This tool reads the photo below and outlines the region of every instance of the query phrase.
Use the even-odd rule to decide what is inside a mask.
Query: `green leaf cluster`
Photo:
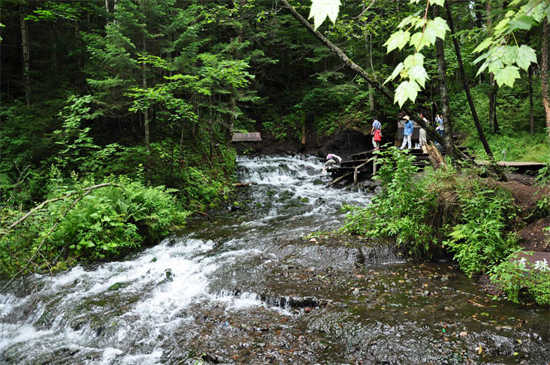
[[[530,303],[534,302],[540,305],[550,306],[550,270],[543,267],[548,265],[543,265],[539,268],[535,268],[535,265],[519,259],[517,255],[520,251],[525,254],[529,254],[529,252],[519,250],[510,254],[508,257],[499,264],[494,266],[489,272],[491,280],[502,290],[506,292],[508,299],[516,303]]]
[[[183,225],[189,212],[180,208],[172,194],[176,191],[162,187],[146,187],[141,183],[123,176],[109,178],[105,180],[110,186],[94,189],[87,195],[84,189],[94,185],[93,181],[75,179],[71,182],[61,179],[55,169],[50,182],[49,190],[56,193],[50,197],[57,198],[73,192],[78,193],[66,198],[54,201],[30,216],[12,230],[7,227],[24,213],[6,208],[2,213],[3,218],[0,235],[0,275],[12,275],[23,267],[36,250],[40,250],[31,263],[29,271],[46,271],[61,263],[102,259],[113,259],[118,258],[146,244],[152,244]]]
[[[369,206],[365,208],[352,208],[343,226],[342,231],[373,237],[395,237],[399,245],[403,246],[408,253],[413,256],[430,256],[432,245],[438,242],[433,227],[429,225],[426,219],[430,212],[434,209],[436,202],[436,195],[427,190],[423,180],[414,179],[414,175],[418,172],[418,167],[412,165],[415,157],[392,146],[389,150],[380,153],[380,168],[375,177],[380,180],[384,190],[373,198]]]
[[[465,181],[456,189],[457,199],[460,206],[460,217],[449,229],[448,238],[442,243],[454,253],[454,259],[457,260],[462,270],[468,275],[483,272],[490,266],[506,257],[517,245],[515,235],[506,233],[506,228],[515,216],[511,194],[505,190],[489,186],[476,180]]]
[[[487,271],[491,266],[505,258],[517,246],[515,236],[508,233],[510,225],[515,216],[510,193],[480,180],[475,176],[473,171],[462,175],[452,168],[435,170],[429,169],[420,175],[415,175],[417,168],[413,165],[414,157],[393,147],[380,154],[383,162],[376,176],[380,181],[384,190],[373,198],[369,206],[365,208],[352,208],[345,221],[342,231],[373,237],[394,237],[407,253],[413,256],[428,257],[442,253],[444,248],[454,253],[454,258],[464,272],[470,275]]]
[[[520,77],[519,69],[527,71],[532,63],[537,64],[536,52],[531,46],[519,43],[515,34],[519,32],[528,32],[534,27],[539,25],[545,19],[550,21],[550,2],[535,0],[515,0],[507,5],[505,15],[490,32],[489,36],[485,39],[474,49],[474,53],[484,52],[473,62],[477,64],[482,61],[477,74],[481,74],[486,70],[493,74],[499,86],[507,85],[511,88]]]

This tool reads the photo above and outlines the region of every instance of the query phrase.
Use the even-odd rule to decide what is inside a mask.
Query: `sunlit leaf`
[[[314,28],[316,29],[324,22],[327,17],[334,23],[336,20],[339,12],[339,8],[341,4],[341,0],[312,0],[312,4],[309,15],[308,19],[314,18]]]
[[[514,20],[510,20],[508,24],[508,25],[512,31],[517,29],[526,30],[530,30],[532,26],[537,24],[536,23],[531,16],[522,16],[519,18]]]
[[[436,17],[433,21],[434,26],[435,24],[436,35],[438,38],[445,39],[446,32],[450,31],[450,29],[447,23],[444,19],[440,17]]]
[[[501,58],[503,63],[507,65],[510,65],[515,63],[518,59],[518,53],[519,47],[517,46],[504,46],[504,51]]]
[[[493,44],[493,40],[491,38],[487,38],[475,48],[473,52],[476,53],[480,52],[486,49]]]
[[[433,5],[438,5],[442,7],[444,6],[445,0],[431,0],[430,4],[431,3]]]
[[[515,80],[520,78],[519,68],[514,66],[506,66],[505,68],[497,70],[494,74],[495,74],[495,79],[500,88],[503,85],[507,85],[513,87]]]
[[[415,53],[417,54],[410,55],[405,59],[404,63],[405,69],[409,69],[415,66],[423,66],[424,62],[424,57],[422,53]]]
[[[422,66],[415,66],[408,70],[409,77],[411,81],[416,81],[423,89],[425,86],[425,81],[429,78],[427,73],[424,67]]]
[[[489,62],[489,72],[495,73],[504,67],[504,66],[503,62],[499,59],[494,59],[490,61]]]
[[[410,40],[410,45],[412,46],[418,51],[422,50],[425,46],[429,45],[429,43],[422,32],[418,32],[414,34],[413,34]]]
[[[401,108],[407,100],[415,101],[417,96],[420,89],[419,85],[415,82],[411,81],[403,81],[397,88],[395,92],[394,101],[398,103]]]
[[[392,74],[385,80],[384,84],[396,78],[401,72],[404,68],[404,65],[401,61],[395,68]]]
[[[388,53],[397,48],[400,50],[406,45],[409,40],[410,36],[409,32],[399,30],[391,35],[384,45],[385,46],[387,46],[387,51]]]
[[[531,63],[537,63],[537,57],[536,53],[531,47],[524,45],[523,45],[519,48],[518,52],[517,65],[521,68],[525,70],[527,70],[529,67]]]

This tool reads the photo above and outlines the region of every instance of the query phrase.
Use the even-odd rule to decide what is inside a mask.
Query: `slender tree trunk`
[[[232,136],[234,132],[236,116],[236,98],[232,95],[230,99],[231,104],[231,108],[230,123],[228,128],[227,130],[226,143],[228,146],[232,138]]]
[[[455,155],[452,121],[450,107],[449,95],[446,76],[447,68],[444,52],[444,47],[443,40],[437,37],[436,42],[436,52],[438,68],[438,75],[440,87],[441,105],[441,109],[444,119],[445,148],[446,148],[448,154]],[[434,8],[434,17],[440,17],[440,7],[436,5]]]
[[[118,0],[114,0],[113,11],[114,17],[115,17],[113,21],[114,24],[117,25],[118,25],[118,22],[116,18],[117,8],[118,4]]]
[[[463,84],[474,122],[480,138],[486,152],[490,159],[490,160],[494,161],[494,157],[489,145],[486,139],[481,125],[476,110],[470,90],[468,82],[466,78],[464,67],[459,44],[455,34],[453,19],[451,10],[448,0],[445,4],[447,12],[448,23],[450,28],[456,55],[459,67],[459,71]]]
[[[529,87],[528,86],[529,91],[529,112],[530,128],[530,132],[533,136],[535,134],[534,119],[534,110],[533,89],[533,68],[531,65],[528,70],[529,81],[528,79]]]
[[[369,83],[368,82],[369,92],[369,101],[370,109],[371,113],[374,113],[375,109],[374,98],[374,90],[373,86]],[[369,56],[370,68],[371,72],[374,72],[373,57],[372,47],[373,45],[373,39],[372,34],[370,34],[369,45]]]
[[[107,14],[111,13],[110,12],[109,5],[109,1],[107,0],[105,0],[105,9]],[[107,15],[106,20],[106,25],[109,25],[110,24],[109,15]]]
[[[550,35],[549,22],[545,18],[543,28],[543,36],[541,72],[542,93],[543,103],[545,111],[545,117],[546,121],[547,131],[550,138],[550,101],[549,78],[549,51]]]
[[[488,97],[489,97],[489,124],[494,133],[498,133],[499,129],[497,118],[497,102],[498,86],[495,80],[493,72],[489,76],[489,81],[490,85]]]
[[[23,74],[25,94],[25,98],[27,107],[30,107],[31,103],[31,96],[30,77],[29,73],[30,69],[30,53],[29,38],[27,22],[24,19],[26,13],[22,4],[21,9],[20,23],[21,31],[22,48],[23,58]]]
[[[489,85],[490,85],[488,97],[489,99],[489,113],[488,120],[490,128],[495,132],[493,133],[498,133],[497,110],[497,102],[498,86],[494,77],[494,73],[489,73]],[[486,24],[488,29],[492,28],[491,7],[491,0],[487,0],[486,7],[486,15],[487,19]]]
[[[151,178],[151,174],[152,164],[151,158],[150,137],[150,122],[149,109],[148,107],[143,111],[144,117],[144,134],[146,150],[146,154],[147,162],[146,160],[147,178],[150,182]],[[145,62],[143,62],[142,67],[142,80],[143,88],[146,89],[147,87],[147,67]],[[146,52],[146,46],[145,37],[143,37],[142,43],[143,47],[143,51]]]

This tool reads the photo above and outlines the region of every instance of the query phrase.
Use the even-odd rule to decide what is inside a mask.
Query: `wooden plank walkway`
[[[498,164],[503,167],[508,167],[513,168],[519,171],[538,171],[547,165],[543,163],[523,161],[497,161]],[[491,162],[484,160],[476,160],[477,163],[481,165],[489,165]]]
[[[233,133],[232,138],[232,142],[251,142],[262,141],[260,132],[252,132],[250,133]]]
[[[334,182],[328,185],[333,185],[337,179],[340,181],[342,176],[347,175],[349,177],[353,176],[354,183],[356,184],[359,179],[363,180],[371,178],[376,171],[377,167],[376,165],[377,155],[374,154],[375,150],[368,150],[349,156],[349,159],[341,161],[340,166],[327,167],[327,171],[331,176]],[[412,149],[408,152],[414,156],[415,156],[415,161],[413,164],[422,168],[430,163],[428,154],[423,152],[421,149]],[[386,149],[382,149],[379,151],[383,151]]]
[[[338,178],[338,181],[343,180],[342,176],[347,175],[348,178],[352,176],[355,184],[357,184],[358,179],[361,178],[361,180],[370,179],[377,169],[376,162],[377,156],[374,150],[368,150],[351,155],[347,160],[343,160],[339,166],[333,166],[326,169],[331,176],[334,182],[328,185],[332,186]],[[537,171],[547,165],[543,163],[532,162],[500,161],[498,163],[500,166],[514,168],[517,172],[533,171]],[[415,157],[413,164],[421,168],[431,164],[429,155],[420,149],[410,149],[409,153]],[[468,153],[466,146],[457,146],[457,148],[467,155]],[[488,165],[489,161],[475,161],[479,164],[484,165]],[[447,153],[443,152],[440,154],[444,155]],[[381,149],[383,152],[385,149]]]

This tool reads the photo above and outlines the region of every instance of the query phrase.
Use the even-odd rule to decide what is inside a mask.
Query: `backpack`
[[[382,138],[382,135],[380,130],[375,130],[374,137],[374,141],[377,142],[381,142]]]

